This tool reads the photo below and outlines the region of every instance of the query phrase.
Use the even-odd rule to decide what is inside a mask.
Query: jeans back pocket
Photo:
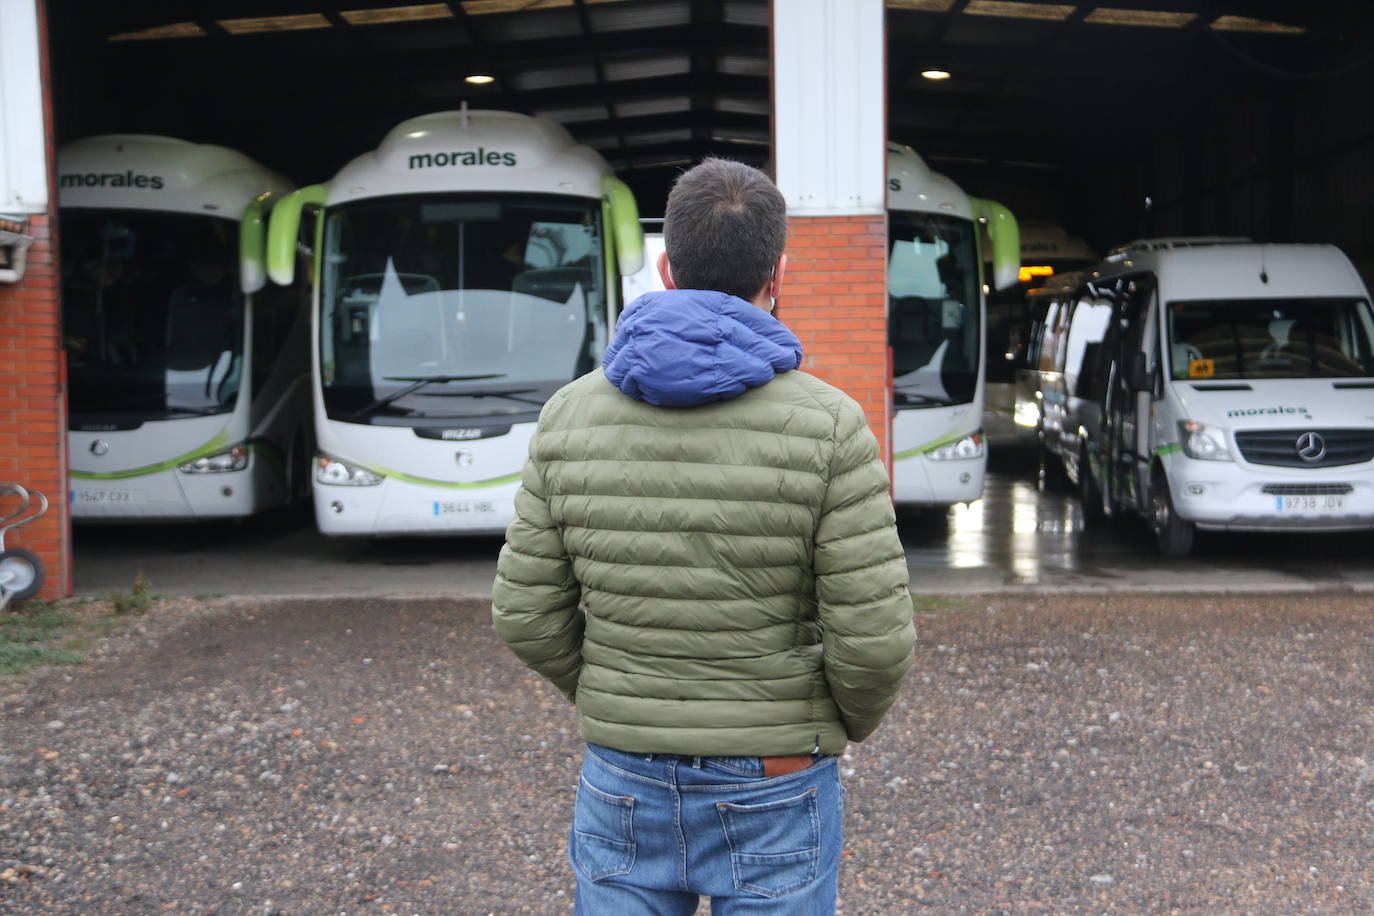
[[[579,783],[573,825],[573,858],[577,866],[589,880],[596,881],[611,876],[627,874],[633,868],[636,852],[633,829],[634,797],[609,794],[595,788],[583,776]]]
[[[816,799],[817,791],[814,787],[798,796],[760,804],[741,804],[721,802],[716,805],[730,849],[734,883],[737,889],[769,897],[782,896],[812,883],[817,876],[820,853],[820,825]]]

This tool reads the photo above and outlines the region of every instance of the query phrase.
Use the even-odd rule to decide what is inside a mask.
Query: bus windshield
[[[890,329],[894,371],[894,405],[898,408],[914,408],[973,402],[979,374],[980,332],[979,267],[973,221],[943,215],[914,212],[893,212],[890,217],[890,254],[888,270]]]
[[[422,425],[426,419],[482,418],[531,413],[557,388],[597,366],[607,343],[607,310],[599,200],[558,196],[453,194],[386,198],[342,206],[329,212],[325,229],[320,331],[320,372],[326,412],[331,419],[387,425]]]
[[[1168,306],[1170,372],[1174,379],[1248,379],[1374,377],[1374,318],[1367,300],[1346,298],[1289,298],[1281,299],[1174,301]]]
[[[73,427],[136,424],[146,421],[230,412],[235,406],[241,376],[243,349],[243,297],[238,286],[237,221],[201,215],[146,211],[67,210],[61,212],[63,339],[67,353],[70,415]]]

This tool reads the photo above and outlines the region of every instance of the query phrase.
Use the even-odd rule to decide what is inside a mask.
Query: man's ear
[[[768,296],[772,299],[777,299],[780,295],[783,283],[784,275],[787,263],[787,256],[784,252],[779,258],[776,264],[768,285]]]
[[[659,254],[657,262],[657,268],[665,289],[674,290],[677,288],[672,276],[668,258],[666,251]]]

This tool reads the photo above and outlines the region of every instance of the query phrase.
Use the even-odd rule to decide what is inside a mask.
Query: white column
[[[36,0],[0,0],[0,215],[23,216],[46,213],[48,204],[45,132]]]
[[[776,181],[793,216],[882,213],[885,205],[886,128],[884,0],[772,0],[772,48],[774,111],[773,157]]]

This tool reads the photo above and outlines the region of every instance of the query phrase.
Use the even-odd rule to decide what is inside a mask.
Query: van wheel
[[[1038,447],[1038,456],[1037,479],[1040,489],[1045,492],[1062,491],[1066,488],[1068,481],[1062,460],[1048,449],[1043,442]]]
[[[1152,476],[1151,489],[1151,521],[1161,555],[1172,558],[1189,556],[1195,551],[1197,537],[1197,530],[1195,524],[1179,518],[1174,508],[1167,480],[1161,471]]]
[[[1079,451],[1077,491],[1083,513],[1085,525],[1098,525],[1105,520],[1102,494],[1093,476],[1086,446]]]

